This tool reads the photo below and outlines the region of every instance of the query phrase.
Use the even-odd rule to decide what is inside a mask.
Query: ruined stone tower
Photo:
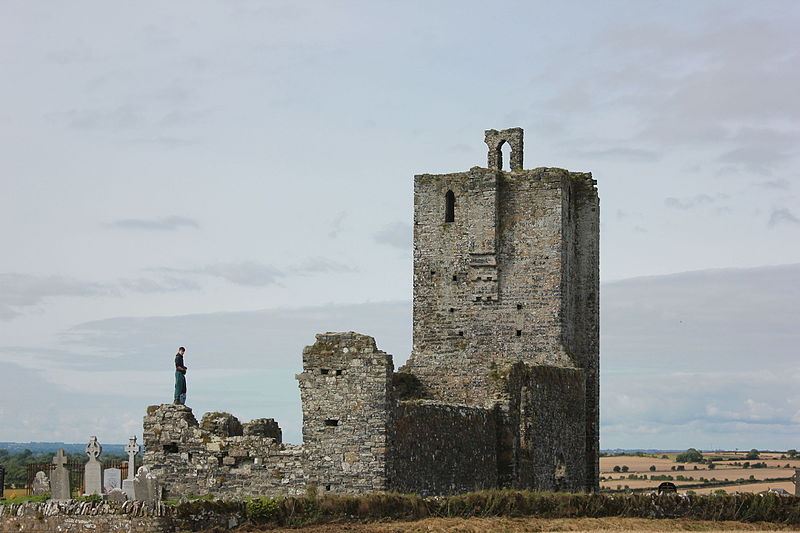
[[[406,365],[395,373],[391,355],[379,350],[373,338],[353,332],[317,334],[316,342],[303,350],[303,372],[297,375],[303,407],[303,446],[282,444],[280,429],[268,418],[242,425],[231,415],[211,412],[198,424],[189,408],[173,405],[151,406],[144,420],[145,463],[160,476],[170,497],[206,490],[214,494],[239,496],[301,494],[307,490],[351,494],[384,491],[437,495],[498,488],[562,491],[594,491],[598,489],[599,421],[599,200],[592,175],[553,168],[523,169],[523,130],[485,131],[489,166],[451,174],[414,176],[414,307],[413,351]],[[503,170],[502,147],[511,146],[509,170]]]
[[[523,131],[519,128],[500,131],[489,130],[484,133],[488,151],[488,168],[473,167],[470,171],[440,175],[417,175],[414,186],[414,324],[413,353],[405,368],[420,379],[434,399],[488,408],[500,401],[513,416],[521,408],[510,403],[519,393],[509,389],[507,377],[513,364],[554,367],[581,377],[584,398],[565,403],[562,409],[583,411],[587,489],[597,480],[599,397],[599,203],[594,181],[589,173],[577,173],[555,168],[523,169]],[[510,171],[503,171],[501,147],[510,144]],[[546,381],[532,388],[552,387]],[[531,424],[540,428],[541,420]]]

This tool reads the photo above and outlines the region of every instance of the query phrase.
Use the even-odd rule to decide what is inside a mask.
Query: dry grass
[[[768,479],[789,478],[793,476],[795,467],[800,468],[800,459],[780,459],[781,453],[765,453],[757,460],[750,460],[749,463],[763,462],[767,464],[768,468],[743,468],[732,463],[737,462],[741,464],[746,461],[744,452],[724,452],[712,454],[707,452],[706,457],[717,456],[725,457],[726,461],[717,461],[715,469],[708,469],[707,465],[674,462],[674,454],[670,454],[666,460],[660,457],[616,456],[600,457],[601,476],[609,478],[601,482],[601,488],[615,490],[627,488],[632,489],[655,489],[663,480],[642,480],[628,479],[629,473],[639,476],[668,475],[674,478],[680,476],[694,479],[672,480],[679,488],[686,486],[699,494],[708,494],[722,487],[729,492],[758,492],[774,488],[783,488],[791,493],[795,492],[793,486],[790,482],[764,482]],[[694,487],[702,482],[699,477],[709,479],[716,478],[712,487]],[[735,483],[738,479],[750,480],[750,476],[763,483],[751,483],[739,484]],[[628,466],[628,472],[612,472],[615,466]],[[682,464],[685,470],[681,471],[671,469]],[[731,484],[718,484],[727,479]],[[650,466],[656,466],[656,471],[650,471]]]
[[[507,533],[568,531],[569,532],[593,532],[600,531],[633,532],[702,531],[710,533],[721,531],[747,531],[792,530],[788,527],[770,523],[752,523],[671,519],[600,518],[556,519],[526,518],[431,518],[417,521],[360,524],[356,523],[337,523],[294,528],[261,529],[250,526],[238,531],[256,531],[314,533],[350,532],[357,533]]]
[[[730,493],[738,492],[745,493],[754,493],[763,492],[772,489],[784,489],[790,494],[794,494],[794,486],[793,482],[787,481],[782,482],[754,483],[729,486],[719,486],[704,488],[692,488],[698,494],[710,494],[719,489],[723,489]]]

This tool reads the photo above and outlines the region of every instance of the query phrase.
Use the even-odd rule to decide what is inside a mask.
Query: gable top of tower
[[[502,170],[502,146],[508,142],[511,149],[509,165],[512,171],[523,169],[523,137],[524,133],[522,128],[512,128],[498,131],[493,129],[485,130],[485,142],[488,147],[488,168]]]

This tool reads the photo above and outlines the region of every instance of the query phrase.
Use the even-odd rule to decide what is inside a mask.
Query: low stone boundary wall
[[[71,532],[116,533],[170,533],[176,531],[196,531],[214,528],[229,529],[237,526],[246,520],[246,513],[244,503],[202,502],[198,505],[187,504],[177,507],[162,503],[131,501],[118,504],[103,502],[91,502],[69,501],[70,502],[27,503],[7,505],[0,505],[0,533],[13,533],[30,532],[34,533]]]

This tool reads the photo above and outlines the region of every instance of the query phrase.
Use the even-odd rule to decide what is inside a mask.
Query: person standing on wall
[[[185,349],[184,347],[180,347],[175,357],[175,380],[174,403],[177,404],[185,405],[187,388],[185,375],[187,370],[187,368],[184,363],[184,357]]]

